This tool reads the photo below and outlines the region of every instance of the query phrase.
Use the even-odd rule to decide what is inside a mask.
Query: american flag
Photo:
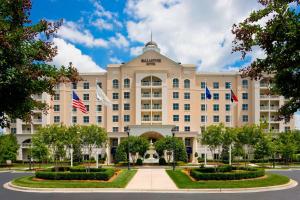
[[[72,105],[74,108],[78,108],[79,110],[85,114],[86,114],[88,113],[86,107],[82,101],[80,99],[77,94],[73,91],[72,100]]]

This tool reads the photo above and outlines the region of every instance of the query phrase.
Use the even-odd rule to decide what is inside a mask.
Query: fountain
[[[159,161],[159,156],[155,149],[154,145],[153,144],[152,139],[150,140],[150,144],[149,148],[144,155],[144,159],[143,163],[147,164],[151,164],[158,163]]]

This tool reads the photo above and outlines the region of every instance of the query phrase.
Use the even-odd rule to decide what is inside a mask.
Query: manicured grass
[[[28,176],[15,179],[11,182],[15,185],[24,187],[41,188],[124,188],[132,178],[135,174],[138,171],[134,170],[122,170],[120,174],[111,182],[98,182],[80,181],[58,180],[45,180],[39,181],[33,180],[34,176]]]
[[[244,180],[222,181],[195,181],[191,180],[189,176],[184,173],[180,170],[176,170],[174,171],[170,170],[166,170],[168,174],[177,186],[179,188],[183,188],[187,189],[198,188],[242,188],[261,187],[279,185],[284,184],[289,182],[289,178],[285,176],[274,174],[266,173],[267,177],[265,178],[261,178],[248,180]]]

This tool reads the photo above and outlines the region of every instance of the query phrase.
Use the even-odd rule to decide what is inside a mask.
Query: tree
[[[243,73],[243,77],[249,76],[254,79],[258,79],[262,77],[263,74],[270,74],[274,75],[271,80],[272,84],[272,91],[281,95],[290,100],[287,103],[281,107],[279,111],[280,115],[280,120],[284,118],[288,121],[293,114],[300,108],[300,30],[300,25],[299,0],[259,0],[259,2],[264,7],[260,10],[252,12],[249,17],[237,25],[233,24],[232,33],[235,35],[233,51],[242,53],[242,59],[245,59],[247,54],[255,48],[259,47],[265,54],[265,58],[257,58],[247,67],[241,70]],[[261,21],[267,19],[267,23],[260,23]]]
[[[95,148],[101,148],[106,145],[107,139],[107,133],[105,129],[96,125],[91,125],[89,126],[82,126],[81,129],[80,135],[82,147],[86,148],[88,152],[89,158],[91,158],[92,153]],[[90,168],[90,161],[89,159],[88,166],[88,171]]]
[[[44,161],[48,160],[49,155],[49,151],[46,144],[44,143],[43,139],[40,134],[35,134],[32,138],[32,148],[31,150],[33,158],[39,161],[40,164]]]
[[[237,135],[236,130],[235,128],[227,127],[226,126],[225,131],[220,132],[222,133],[221,139],[222,137],[222,152],[221,156],[223,160],[229,160],[229,148],[232,148],[232,146],[236,140]]]
[[[279,134],[278,140],[279,152],[284,160],[286,164],[292,161],[292,157],[296,152],[299,147],[297,146],[297,142],[295,139],[295,137],[294,132],[288,131],[289,132],[284,132]]]
[[[70,150],[73,149],[73,157],[75,161],[81,161],[82,157],[82,147],[80,135],[81,130],[81,126],[77,125],[73,125],[67,128],[65,135],[65,138],[67,142],[66,141],[66,146],[68,149],[70,154]]]
[[[220,125],[212,125],[208,126],[201,136],[201,140],[202,144],[207,145],[210,150],[212,155],[216,155],[215,154],[216,149],[220,148],[222,144],[223,140],[223,133],[225,130],[225,128],[223,124],[218,124]]]
[[[165,151],[167,152],[167,162],[170,163],[171,159],[171,153],[173,150],[175,145],[175,159],[176,161],[180,161],[187,162],[187,154],[184,143],[183,142],[181,139],[174,137],[167,136],[165,137],[160,139],[154,144],[157,152],[160,156],[163,156]]]
[[[0,72],[0,94],[6,94],[1,96],[0,111],[0,124],[1,128],[9,126],[9,122],[8,118],[14,119],[19,118],[26,121],[30,121],[33,109],[39,109],[46,112],[48,108],[46,103],[34,100],[32,95],[45,93],[54,94],[54,87],[57,83],[70,81],[75,82],[80,80],[77,70],[71,66],[58,68],[50,64],[57,51],[51,40],[62,22],[49,22],[45,20],[41,20],[36,24],[32,24],[29,19],[31,4],[31,0],[0,0]]]
[[[116,153],[116,162],[125,161],[127,161],[128,151],[127,149],[128,147],[128,140],[129,142],[129,152],[133,163],[136,163],[137,155],[142,156],[145,154],[149,147],[149,141],[144,137],[130,136],[129,139],[127,138],[122,141],[121,142],[117,148]]]
[[[6,160],[10,160],[15,161],[16,159],[17,153],[19,146],[17,143],[17,140],[15,135],[11,134],[7,135],[0,135],[0,164],[6,162]]]
[[[254,158],[257,159],[265,159],[267,157],[272,156],[272,145],[272,137],[265,135],[263,135],[254,146]]]

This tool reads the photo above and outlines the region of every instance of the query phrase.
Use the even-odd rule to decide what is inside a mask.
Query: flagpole
[[[207,99],[206,93],[207,87],[207,83],[205,79],[205,120],[204,129],[206,132],[207,120],[207,106],[206,102],[207,104],[206,100],[207,102],[206,98]],[[207,164],[207,148],[205,144],[204,147],[204,154],[205,152],[204,159],[204,166],[208,165]]]
[[[70,110],[71,108],[70,113],[71,113],[70,126],[74,125],[73,124],[73,120],[72,122],[73,118],[73,108],[72,104],[73,100],[73,91],[72,87],[73,87],[71,82],[71,102],[70,100],[71,104],[71,106]],[[73,167],[73,146],[71,143],[70,155],[71,153],[70,157],[71,155],[71,167]]]
[[[233,104],[232,97],[232,83],[230,83],[230,103],[231,101],[230,106],[230,128],[233,128],[233,109],[232,102]],[[232,148],[230,143],[229,148],[229,165],[232,165]]]

